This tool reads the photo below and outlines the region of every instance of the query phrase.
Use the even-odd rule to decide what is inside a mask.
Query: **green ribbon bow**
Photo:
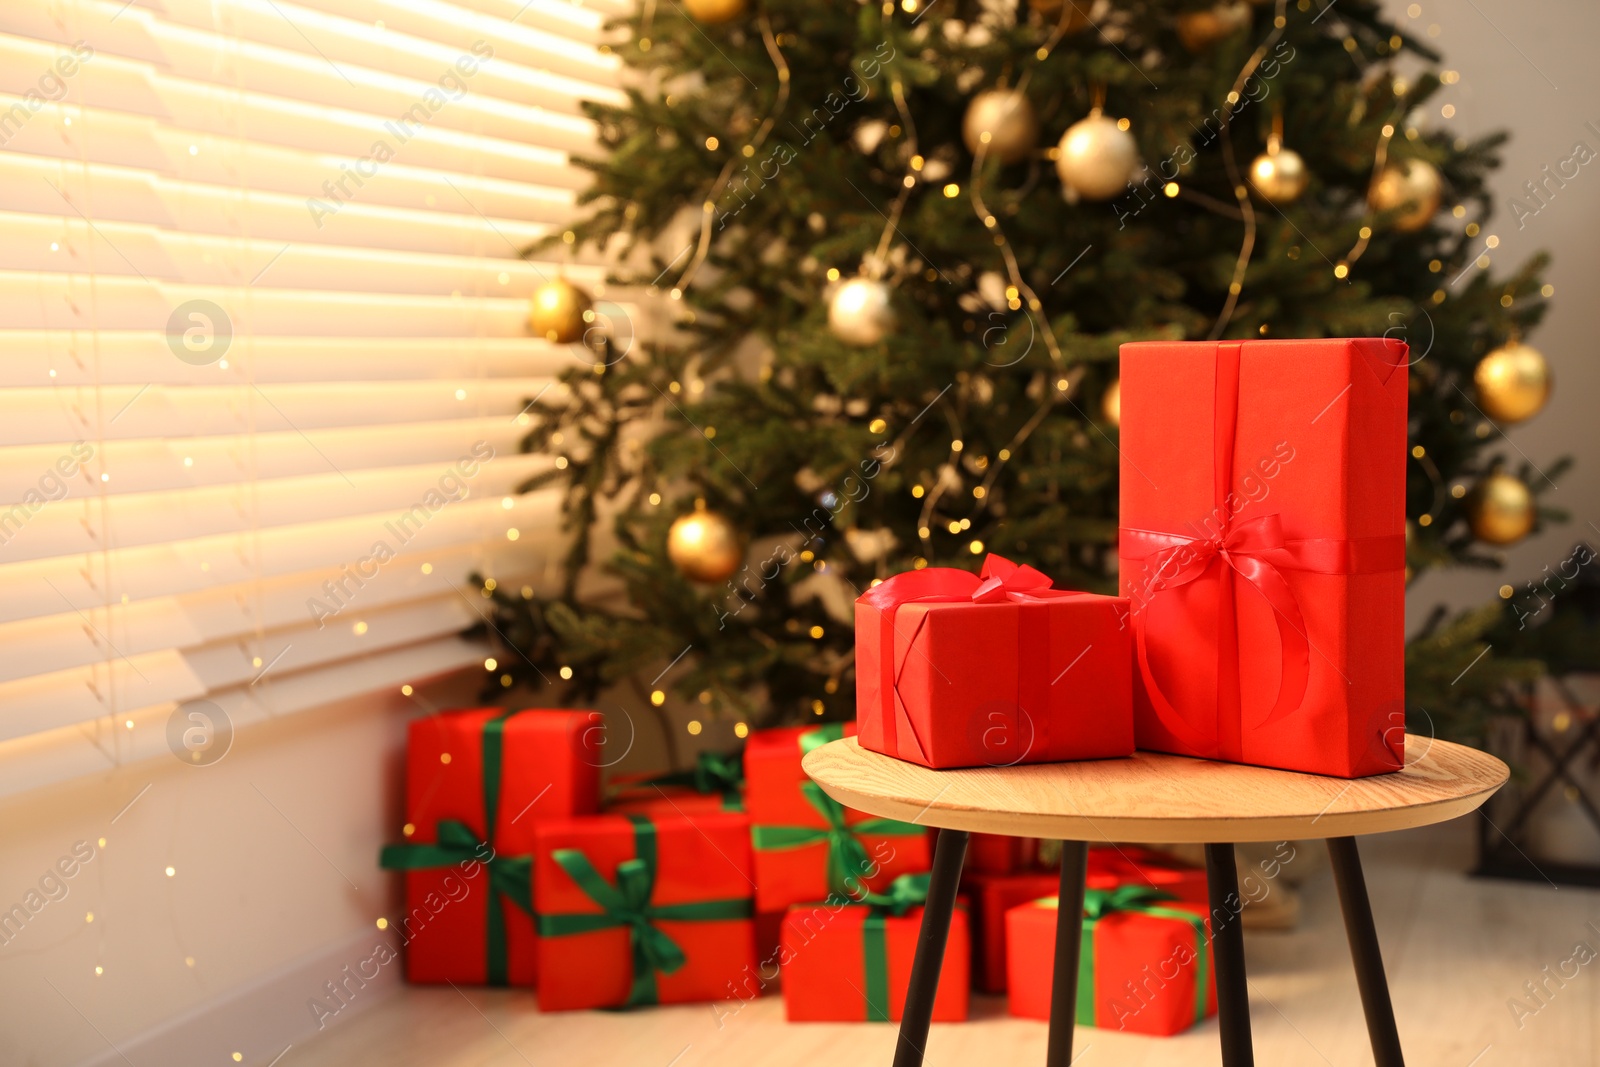
[[[485,723],[481,737],[482,790],[486,829],[482,842],[463,822],[441,819],[436,825],[436,843],[406,843],[385,846],[380,853],[380,866],[386,869],[417,870],[456,866],[469,860],[485,863],[489,871],[490,897],[487,907],[486,940],[486,972],[488,985],[508,986],[508,955],[504,898],[508,898],[532,917],[532,856],[503,856],[491,850],[491,859],[483,860],[478,851],[481,845],[494,839],[501,791],[505,723],[519,711],[507,711]]]
[[[827,823],[826,828],[752,825],[752,844],[755,849],[773,851],[798,848],[825,842],[828,847],[827,874],[829,891],[846,896],[855,896],[846,880],[853,874],[858,880],[874,867],[861,836],[913,836],[925,833],[925,827],[886,818],[874,818],[847,825],[845,807],[830,797],[815,782],[807,780],[799,785],[802,795]],[[803,754],[843,736],[843,724],[832,724],[801,734],[799,742]]]
[[[931,875],[925,874],[901,875],[892,882],[885,893],[867,893],[860,902],[871,909],[863,924],[863,953],[865,977],[865,996],[868,1021],[889,1021],[890,996],[888,975],[887,920],[891,917],[903,917],[911,908],[925,904]]]
[[[1096,1026],[1094,975],[1094,928],[1100,919],[1117,912],[1136,912],[1154,917],[1181,921],[1193,926],[1196,938],[1195,1022],[1205,1019],[1208,1000],[1210,961],[1204,918],[1191,912],[1161,906],[1161,902],[1177,899],[1171,895],[1149,886],[1123,885],[1110,890],[1086,889],[1084,901],[1083,937],[1080,949],[1075,1019],[1079,1025]]]
[[[644,779],[639,785],[691,787],[696,793],[707,796],[721,794],[723,810],[742,811],[741,793],[744,783],[742,755],[702,750],[697,756],[695,767],[689,770],[672,772]]]
[[[633,977],[625,1007],[658,1003],[657,974],[673,974],[684,966],[688,957],[680,945],[654,924],[659,920],[706,921],[745,919],[754,913],[749,898],[705,901],[673,905],[651,904],[657,872],[657,838],[655,825],[644,815],[627,815],[634,825],[636,858],[621,862],[617,868],[615,886],[605,880],[582,851],[575,849],[556,849],[551,856],[589,898],[603,909],[602,914],[542,914],[537,917],[539,934],[549,937],[569,936],[622,927],[629,931]]]

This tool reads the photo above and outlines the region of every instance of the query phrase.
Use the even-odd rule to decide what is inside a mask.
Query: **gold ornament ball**
[[[1112,382],[1102,397],[1101,406],[1102,412],[1106,420],[1113,426],[1120,426],[1120,379]]]
[[[847,344],[866,348],[879,343],[896,328],[897,318],[890,301],[889,289],[883,282],[866,278],[855,278],[840,285],[834,292],[829,302],[828,323],[832,333]]]
[[[530,328],[534,334],[554,344],[570,344],[580,340],[593,316],[591,299],[586,292],[561,277],[537,287],[533,295],[529,318]]]
[[[1107,200],[1123,192],[1140,159],[1137,144],[1132,135],[1114,120],[1095,111],[1067,129],[1059,144],[1056,165],[1061,181],[1081,197],[1090,200]]]
[[[748,7],[747,0],[682,0],[683,6],[692,17],[701,23],[712,24],[730,21],[744,15]]]
[[[963,139],[974,156],[981,151],[1007,165],[1023,161],[1036,149],[1039,135],[1039,121],[1033,106],[1025,94],[1013,89],[995,89],[979,93],[970,103],[963,120]]]
[[[1030,8],[1053,28],[1062,22],[1062,11],[1066,10],[1065,28],[1063,32],[1069,34],[1078,32],[1090,25],[1089,12],[1093,5],[1093,0],[1030,0]]]
[[[1535,507],[1531,491],[1518,478],[1502,473],[1493,473],[1475,485],[1468,501],[1468,518],[1473,534],[1480,540],[1493,545],[1509,545],[1525,537],[1533,528],[1535,520]]]
[[[1270,145],[1267,151],[1256,157],[1250,168],[1250,182],[1261,197],[1274,204],[1288,204],[1297,199],[1306,189],[1310,176],[1301,156],[1295,150]]]
[[[738,569],[742,558],[742,547],[736,530],[724,516],[716,512],[699,508],[675,519],[669,530],[667,540],[668,557],[682,574],[694,581],[706,583],[716,583],[726,580]]]
[[[1492,351],[1477,365],[1474,376],[1480,407],[1492,418],[1502,422],[1519,422],[1537,413],[1545,405],[1551,386],[1551,377],[1544,357],[1536,348],[1514,341]]]
[[[1243,0],[1236,2],[1222,3],[1208,11],[1190,12],[1179,15],[1177,19],[1177,32],[1185,48],[1193,53],[1205,51],[1218,42],[1251,23],[1251,7]]]
[[[1374,184],[1370,198],[1372,207],[1381,212],[1400,211],[1391,224],[1400,232],[1414,232],[1426,226],[1438,211],[1442,195],[1442,177],[1433,165],[1421,159],[1409,159],[1397,164],[1387,164]]]

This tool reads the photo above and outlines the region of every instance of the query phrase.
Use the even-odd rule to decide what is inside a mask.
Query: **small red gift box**
[[[1086,890],[1075,1015],[1076,1024],[1161,1036],[1179,1033],[1217,1011],[1206,908],[1165,898],[1158,891],[1127,885],[1117,890]],[[1053,980],[1054,945],[1059,914],[1055,897],[1015,907],[1007,915],[1010,1014],[1048,1020]]]
[[[801,766],[802,755],[816,747],[854,732],[854,724],[832,724],[819,727],[793,727],[758,731],[749,737],[745,751],[746,788],[745,805],[750,820],[757,888],[756,905],[761,912],[779,911],[793,904],[828,899],[832,894],[844,899],[859,898],[863,889],[880,889],[898,875],[926,871],[931,864],[927,828],[895,820],[878,818],[841,806],[806,776]]]
[[[715,811],[742,811],[743,771],[740,755],[706,751],[697,756],[695,767],[691,770],[653,775],[631,775],[612,779],[606,810],[617,813],[638,813],[658,816],[702,814]]]
[[[532,986],[536,982],[537,944],[528,879],[535,828],[544,820],[592,813],[598,809],[599,780],[594,711],[478,709],[449,711],[409,723],[406,778],[407,843],[385,847],[379,861],[385,868],[405,870],[406,915],[393,924],[406,944],[407,977],[414,982]]]
[[[1133,752],[1128,605],[1125,599],[1051,589],[1048,577],[990,554],[980,576],[947,567],[901,573],[868,590],[856,601],[856,664],[859,741],[864,748],[934,768],[993,766],[1124,756]]]
[[[757,968],[751,905],[751,871],[747,820],[742,814],[717,812],[691,818],[606,815],[544,823],[536,834],[533,872],[539,931],[539,1006],[545,1011],[718,1000],[745,995],[745,984]]]
[[[1059,888],[1059,872],[1033,872],[1002,874],[968,873],[963,880],[963,887],[971,903],[973,916],[972,943],[972,970],[976,986],[984,992],[1002,993],[1007,987],[1006,915],[1013,908],[1040,898],[1055,895]]]
[[[1205,870],[1182,862],[1161,852],[1132,845],[1091,847],[1088,853],[1086,885],[1092,889],[1113,889],[1123,885],[1132,885],[1154,889],[1176,900],[1206,907],[1209,901]]]
[[[1407,416],[1407,347],[1387,338],[1227,342],[1142,342],[1121,346],[1120,582],[1133,610],[1136,730],[1139,748],[1344,777],[1396,771],[1403,763],[1404,513]]]
[[[926,898],[927,876],[900,876],[885,896],[870,895],[865,903],[833,902],[793,906],[786,913],[780,952],[786,1013],[788,1021],[899,1021],[903,1010]],[[956,907],[953,915],[931,1016],[934,1021],[964,1021],[968,1015],[968,919],[964,908]]]

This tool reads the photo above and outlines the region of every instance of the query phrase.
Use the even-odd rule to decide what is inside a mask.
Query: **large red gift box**
[[[757,731],[749,737],[745,751],[746,788],[745,805],[750,821],[756,877],[756,907],[763,912],[780,911],[792,904],[824,900],[832,896],[855,899],[866,889],[880,889],[899,875],[929,870],[931,853],[926,828],[849,809],[830,798],[804,772],[800,763],[805,752],[854,732],[854,724],[831,724],[818,727],[792,727]]]
[[[1396,771],[1403,763],[1404,513],[1407,400],[1407,347],[1387,338],[1223,342],[1141,342],[1121,346],[1120,581],[1133,607],[1135,659],[1134,709],[1139,748],[1345,777]]]
[[[543,823],[536,834],[533,872],[539,931],[539,1006],[545,1011],[718,1000],[741,996],[757,966],[751,904],[751,870],[747,819],[742,814],[717,812],[692,817],[651,818],[643,815],[604,815]]]
[[[856,603],[856,659],[858,736],[862,747],[933,768],[992,766],[1124,756],[1133,752],[1128,605],[1125,599],[1051,589],[1049,579],[1035,569],[989,555],[980,575],[952,568],[930,568],[898,574],[864,592]]]
[[[1011,909],[1041,898],[1055,895],[1059,888],[1059,871],[1034,871],[1007,874],[969,873],[963,879],[964,891],[971,903],[973,928],[972,933],[972,969],[974,981],[980,990],[990,993],[1003,993],[1007,988],[1006,915]]]
[[[905,894],[905,898],[889,906],[838,901],[792,906],[785,916],[780,953],[786,1014],[788,1021],[899,1021],[903,1009],[924,910],[920,903],[926,897],[926,876],[901,876],[886,897],[868,897],[869,902]],[[932,1021],[961,1021],[967,1018],[969,993],[967,913],[957,907],[952,915],[946,951],[934,1000]]]
[[[1144,887],[1129,886],[1114,890],[1086,890],[1075,1015],[1076,1024],[1161,1036],[1179,1033],[1216,1012],[1215,989],[1205,906],[1163,899],[1162,894]],[[1013,1016],[1048,1020],[1053,980],[1054,946],[1059,914],[1055,897],[1014,907],[1007,915],[1009,974],[1008,1007]]]
[[[385,847],[380,862],[384,867],[405,870],[406,915],[394,923],[406,945],[407,977],[414,982],[532,986],[537,977],[536,936],[528,881],[535,828],[545,820],[592,813],[598,809],[600,761],[594,711],[477,709],[448,711],[411,722],[408,733],[406,776],[407,843]]]

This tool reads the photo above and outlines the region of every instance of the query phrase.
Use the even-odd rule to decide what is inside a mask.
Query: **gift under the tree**
[[[383,848],[379,861],[384,868],[405,870],[406,914],[394,923],[406,946],[406,974],[412,982],[534,986],[536,981],[536,939],[530,884],[534,831],[544,820],[590,814],[598,809],[600,756],[595,746],[594,711],[480,709],[448,711],[412,721],[409,727],[406,762],[406,842]]]
[[[856,658],[858,739],[862,747],[933,768],[992,766],[1124,756],[1133,752],[1128,605],[1123,598],[1051,589],[1049,579],[1038,571],[990,554],[979,575],[953,568],[929,568],[898,574],[864,592],[856,601]]]
[[[719,1000],[743,994],[746,978],[757,966],[753,928],[748,820],[741,814],[720,811],[693,816],[604,815],[543,823],[536,834],[534,861],[535,906],[539,932],[539,1006],[546,1011]]]
[[[858,903],[832,902],[792,906],[785,916],[780,953],[786,1014],[789,1021],[896,1021],[901,1018],[921,924],[929,878],[927,874],[898,876],[882,894],[869,894]],[[933,1021],[961,1021],[967,1018],[969,994],[967,916],[963,906],[953,911],[946,951],[934,1000]]]
[[[654,775],[630,775],[612,780],[606,806],[607,812],[624,813],[634,812],[652,815],[697,814],[720,810],[743,811],[743,764],[741,755],[709,751],[699,752],[693,769]]]
[[[854,732],[854,723],[818,726],[778,728],[752,733],[745,748],[746,791],[745,802],[754,854],[757,908],[763,912],[780,911],[792,904],[828,899],[860,897],[862,889],[879,890],[900,874],[926,872],[931,864],[927,828],[896,820],[874,817],[839,804],[806,776],[800,761],[808,751]]]
[[[1005,992],[1007,983],[1006,915],[1013,908],[1057,893],[1059,886],[1059,871],[1028,871],[998,874],[967,872],[962,882],[964,892],[971,903],[972,919],[972,967],[974,982],[981,991],[992,993]]]
[[[1086,885],[1094,889],[1112,889],[1125,885],[1144,887],[1161,892],[1176,900],[1206,906],[1209,900],[1205,870],[1155,850],[1133,845],[1103,845],[1088,849]]]
[[[1206,908],[1174,900],[1154,889],[1131,885],[1112,890],[1086,889],[1074,1017],[1077,1024],[1161,1036],[1179,1033],[1216,1011],[1215,993]],[[1053,980],[1054,945],[1059,914],[1056,898],[1048,898],[1015,907],[1007,915],[1009,978],[1008,1003],[1011,1015],[1048,1020]]]
[[[1136,729],[1140,748],[1352,778],[1395,770],[1403,764],[1404,510],[1407,416],[1407,347],[1387,338],[1222,342],[1141,342],[1121,346],[1119,582],[1133,609]]]

